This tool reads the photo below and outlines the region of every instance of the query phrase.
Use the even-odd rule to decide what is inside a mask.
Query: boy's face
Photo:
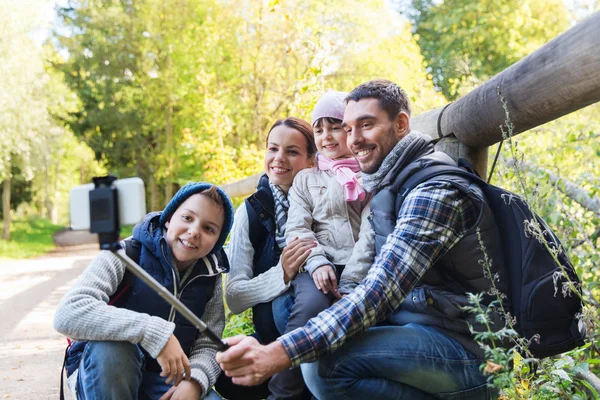
[[[202,194],[194,194],[184,201],[165,225],[167,229],[167,242],[172,252],[178,270],[183,270],[190,266],[196,260],[205,256],[212,250],[220,235],[224,221],[224,209]]]

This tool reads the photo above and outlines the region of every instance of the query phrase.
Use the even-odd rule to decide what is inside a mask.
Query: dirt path
[[[66,341],[63,336],[54,331],[52,323],[55,309],[64,294],[98,251],[98,244],[62,248],[39,258],[16,261],[0,261],[0,399],[58,399],[60,374]]]

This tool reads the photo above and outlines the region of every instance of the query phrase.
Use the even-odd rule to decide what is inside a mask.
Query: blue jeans
[[[77,384],[78,399],[145,399],[157,400],[171,388],[172,384],[165,384],[165,378],[160,376],[158,372],[147,371],[143,368],[144,357],[138,346],[127,342],[99,341],[89,341],[85,347],[82,353],[78,371]],[[211,389],[205,398],[211,400],[216,400],[221,398]]]
[[[294,292],[292,286],[289,289],[280,295],[272,301],[272,306],[273,318],[276,326],[281,336],[285,333],[286,328],[294,303]]]
[[[457,341],[430,327],[413,324],[402,326],[382,326],[371,328],[348,342],[332,354],[328,354],[316,362],[301,365],[303,375],[306,383],[310,390],[319,400],[376,399],[492,399],[493,394],[486,384],[486,377],[480,373],[481,360],[466,350]]]

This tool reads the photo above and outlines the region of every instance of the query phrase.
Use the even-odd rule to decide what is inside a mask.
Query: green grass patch
[[[226,308],[226,325],[223,334],[223,338],[239,335],[249,335],[254,333],[254,329],[252,321],[252,309],[247,310],[242,313],[237,315],[233,314]]]
[[[45,253],[55,248],[53,241],[53,234],[64,227],[52,224],[49,220],[40,218],[32,218],[30,219],[16,219],[11,222],[11,240],[7,241],[0,238],[0,259],[22,259],[37,256]]]
[[[132,232],[135,225],[129,225],[127,226],[121,226],[120,233],[120,237],[123,239],[127,238],[132,235]]]

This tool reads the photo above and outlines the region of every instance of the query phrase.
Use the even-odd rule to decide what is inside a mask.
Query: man
[[[422,183],[408,194],[401,206],[396,209],[396,199],[408,177],[425,166],[454,164],[445,154],[434,151],[429,137],[410,130],[410,109],[405,92],[391,81],[375,80],[361,85],[348,94],[343,124],[348,136],[348,146],[359,161],[366,190],[376,193],[371,203],[373,227],[376,233],[377,256],[367,276],[355,290],[300,328],[289,333],[267,346],[260,346],[252,338],[238,337],[228,339],[231,349],[216,356],[222,367],[238,384],[254,384],[283,369],[303,363],[302,370],[311,392],[319,399],[434,399],[443,398],[484,399],[492,395],[486,385],[486,377],[481,374],[482,352],[472,339],[466,321],[467,317],[460,307],[467,304],[464,292],[488,292],[490,284],[478,262],[483,257],[482,244],[497,267],[491,274],[502,273],[502,258],[498,248],[498,234],[492,215],[477,189],[461,178],[445,176]]]

